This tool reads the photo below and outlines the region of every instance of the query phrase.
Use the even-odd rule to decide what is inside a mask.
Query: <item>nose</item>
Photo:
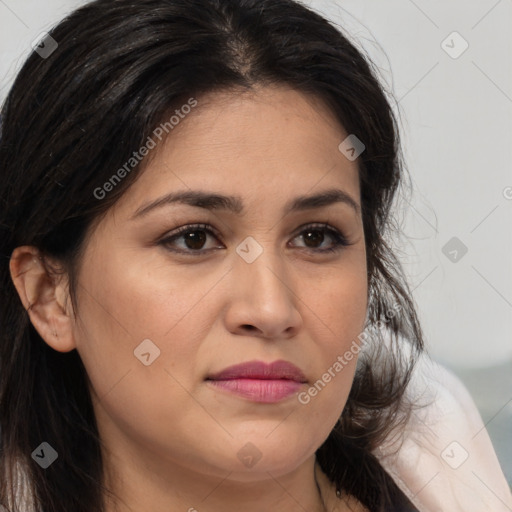
[[[301,303],[281,257],[266,248],[261,255],[252,263],[248,263],[243,259],[237,256],[231,273],[229,305],[225,315],[226,326],[229,331],[235,334],[273,339],[294,337],[299,331],[302,324],[302,317],[297,306]]]

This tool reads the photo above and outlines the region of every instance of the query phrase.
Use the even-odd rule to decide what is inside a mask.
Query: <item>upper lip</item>
[[[208,380],[230,380],[243,378],[269,380],[283,379],[301,382],[307,382],[307,379],[299,368],[291,363],[283,360],[279,360],[268,364],[262,361],[251,361],[231,366],[217,373],[208,376]]]

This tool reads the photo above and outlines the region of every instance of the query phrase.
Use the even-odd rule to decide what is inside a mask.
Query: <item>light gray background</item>
[[[404,154],[414,187],[412,199],[402,202],[404,237],[401,246],[402,255],[427,338],[430,353],[460,376],[470,390],[486,422],[509,482],[512,482],[512,172],[512,0],[445,1],[407,0],[310,0],[305,3],[322,12],[345,29],[360,47],[365,49],[380,69],[382,79],[395,96],[401,121]],[[71,10],[86,2],[75,0],[0,0],[0,98],[2,102],[17,71],[30,50],[31,42]],[[454,236],[468,248],[466,255],[460,252],[444,255],[443,248]],[[458,52],[464,39],[469,47],[455,59],[445,51]],[[460,36],[450,36],[455,30]]]

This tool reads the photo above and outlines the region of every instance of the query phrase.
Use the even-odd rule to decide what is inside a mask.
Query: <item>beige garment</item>
[[[480,415],[466,388],[452,373],[429,359],[427,355],[421,355],[407,391],[410,396],[426,405],[414,412],[405,431],[375,453],[383,466],[420,512],[512,512],[512,495]],[[338,512],[346,509],[335,496],[335,487],[317,465],[318,481],[330,512]]]
[[[427,355],[421,355],[407,393],[423,402],[430,404],[414,413],[402,438],[403,443],[398,453],[393,454],[393,442],[381,447],[376,454],[387,471],[420,512],[512,512],[512,495],[480,415],[470,395],[460,380],[447,370],[429,359]]]

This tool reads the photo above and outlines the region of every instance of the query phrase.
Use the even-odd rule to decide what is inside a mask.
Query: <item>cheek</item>
[[[92,262],[83,269],[81,283],[87,292],[82,295],[81,311],[86,311],[93,327],[100,326],[103,333],[104,328],[124,331],[125,344],[153,336],[158,339],[163,339],[182,322],[187,321],[187,317],[201,301],[209,289],[213,287],[218,277],[206,272],[196,273],[178,269],[162,269],[163,263],[157,265],[140,257],[132,260],[128,257],[122,265],[110,261],[108,267],[104,265],[99,271],[95,271],[96,265]]]
[[[171,377],[162,370],[167,368],[185,385],[193,373],[198,346],[205,335],[207,313],[203,306],[204,291],[213,287],[218,278],[211,276],[194,280],[185,279],[182,273],[175,272],[173,276],[165,277],[163,272],[147,271],[150,266],[140,262],[125,261],[123,266],[110,261],[108,267],[99,256],[96,260],[90,259],[81,272],[78,301],[80,313],[80,323],[76,333],[78,350],[97,394],[106,393],[127,374],[126,380],[136,378],[157,390]],[[149,352],[150,356],[141,357],[153,362],[147,367],[136,357]],[[161,381],[155,382],[158,368]]]
[[[311,314],[310,325],[319,330],[314,337],[323,341],[324,348],[329,353],[329,347],[340,350],[363,330],[366,316],[367,304],[367,283],[366,266],[356,259],[356,264],[348,265],[340,270],[330,271],[326,277],[320,277],[315,280],[310,279],[304,284],[304,288],[301,294],[309,316]]]
[[[363,331],[367,307],[367,281],[365,265],[354,264],[340,272],[333,273],[330,279],[322,279],[319,286],[314,287],[313,283],[309,282],[310,293],[306,295],[304,311],[307,311],[307,321],[311,337],[315,342],[316,361],[315,368],[315,381],[298,397],[298,401],[308,410],[307,416],[311,418],[320,417],[324,419],[322,427],[326,436],[334,426],[344,408],[351,388],[360,350],[360,335]]]
[[[213,287],[218,278],[210,276],[189,285],[182,273],[175,273],[172,279],[148,272],[140,262],[121,266],[102,266],[101,272],[91,270],[97,267],[92,261],[83,268],[79,296],[80,324],[77,330],[77,347],[89,378],[99,424],[108,425],[112,422],[142,443],[150,443],[150,439],[161,440],[165,437],[163,431],[170,426],[180,432],[191,430],[191,419],[204,420],[199,413],[193,414],[198,404],[191,399],[200,361],[200,345],[207,333],[208,321],[204,297],[205,291]]]

